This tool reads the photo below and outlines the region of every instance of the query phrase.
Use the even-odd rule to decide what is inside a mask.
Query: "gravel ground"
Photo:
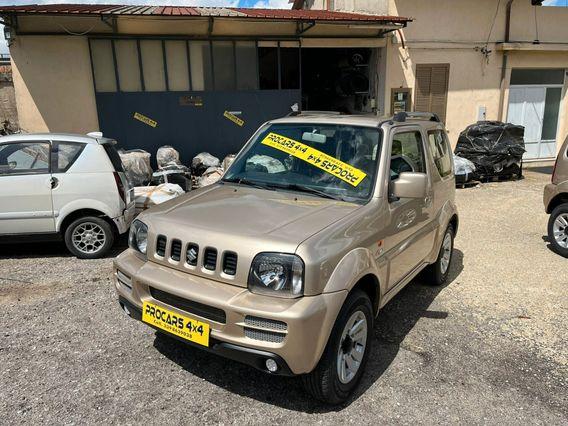
[[[450,283],[442,288],[431,288],[417,281],[406,287],[379,315],[370,361],[357,394],[344,407],[323,406],[305,395],[296,379],[272,377],[242,365],[183,346],[126,317],[118,307],[110,278],[111,259],[80,261],[67,255],[61,244],[21,245],[0,248],[0,417],[2,424],[27,423],[165,423],[171,424],[236,423],[380,423],[567,424],[568,420],[568,289],[567,260],[553,253],[545,240],[546,220],[541,201],[543,184],[550,179],[545,170],[533,170],[522,181],[486,184],[457,192],[461,219]]]

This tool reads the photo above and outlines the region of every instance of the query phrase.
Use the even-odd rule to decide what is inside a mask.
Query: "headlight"
[[[254,293],[282,297],[293,298],[302,296],[304,289],[303,281],[304,273],[304,265],[302,260],[298,256],[290,254],[272,253],[260,253],[253,260],[248,279],[248,289]]]
[[[145,255],[146,255],[147,249],[148,227],[144,223],[139,220],[135,220],[131,225],[130,229],[129,238],[129,247]]]

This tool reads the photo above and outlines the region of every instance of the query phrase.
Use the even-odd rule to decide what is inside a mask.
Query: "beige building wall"
[[[38,133],[42,131],[83,133],[99,130],[87,37],[65,36],[18,36],[10,47],[17,108],[21,130]]]
[[[388,37],[386,65],[379,71],[385,78],[384,85],[384,113],[390,113],[390,98],[392,88],[410,88],[414,99],[416,64],[450,64],[446,123],[451,141],[455,145],[460,132],[478,119],[480,108],[484,109],[488,120],[506,119],[508,107],[508,88],[512,68],[568,68],[568,8],[558,7],[537,7],[535,11],[529,0],[515,0],[512,4],[511,15],[510,42],[520,44],[524,50],[508,52],[508,62],[502,83],[503,51],[500,46],[505,39],[506,1],[486,0],[375,0],[370,2],[363,0],[334,0],[335,10],[384,14],[414,18],[407,28]],[[557,141],[557,148],[568,135],[568,97],[565,84],[561,103]],[[306,8],[319,9],[326,8],[328,3],[324,0],[306,0]],[[540,41],[540,45],[532,45],[535,39]]]
[[[416,64],[450,63],[446,123],[451,141],[455,145],[460,132],[478,119],[480,108],[485,108],[487,120],[507,119],[509,79],[513,68],[568,68],[568,52],[552,50],[568,46],[568,8],[556,7],[537,7],[535,21],[535,9],[528,0],[516,0],[512,6],[510,38],[511,42],[529,42],[528,51],[509,51],[503,86],[501,80],[503,57],[501,45],[505,38],[506,2],[497,2],[493,0],[433,0],[426,2],[415,0],[389,0],[389,14],[415,18],[400,34],[389,37],[385,95],[389,100],[392,87],[410,87],[414,96]],[[560,111],[557,142],[557,149],[568,134],[568,100],[565,83]],[[531,45],[537,36],[537,27],[540,45]],[[391,109],[388,101],[385,109]]]

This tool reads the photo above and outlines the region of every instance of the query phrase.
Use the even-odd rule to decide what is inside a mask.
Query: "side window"
[[[85,147],[85,144],[69,142],[54,142],[53,145],[52,169],[54,173],[64,173],[70,168],[77,159]]]
[[[0,175],[21,174],[36,174],[49,173],[50,155],[50,144],[47,142],[24,142],[20,143],[7,143],[0,146]]]
[[[430,150],[437,168],[441,177],[448,176],[452,171],[452,155],[448,139],[444,131],[440,130],[428,131],[428,141]]]
[[[392,143],[390,173],[391,180],[397,179],[402,172],[411,172],[426,173],[426,168],[425,163],[423,146],[421,133],[418,131],[406,132],[396,133],[393,137]]]

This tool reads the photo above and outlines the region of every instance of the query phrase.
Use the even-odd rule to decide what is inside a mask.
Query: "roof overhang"
[[[76,34],[98,36],[159,36],[207,38],[261,38],[265,37],[286,39],[323,38],[379,38],[392,31],[405,27],[411,19],[394,16],[385,16],[315,10],[260,9],[135,6],[83,5],[54,5],[0,6],[0,13],[7,25],[15,28],[17,34],[24,35]]]

